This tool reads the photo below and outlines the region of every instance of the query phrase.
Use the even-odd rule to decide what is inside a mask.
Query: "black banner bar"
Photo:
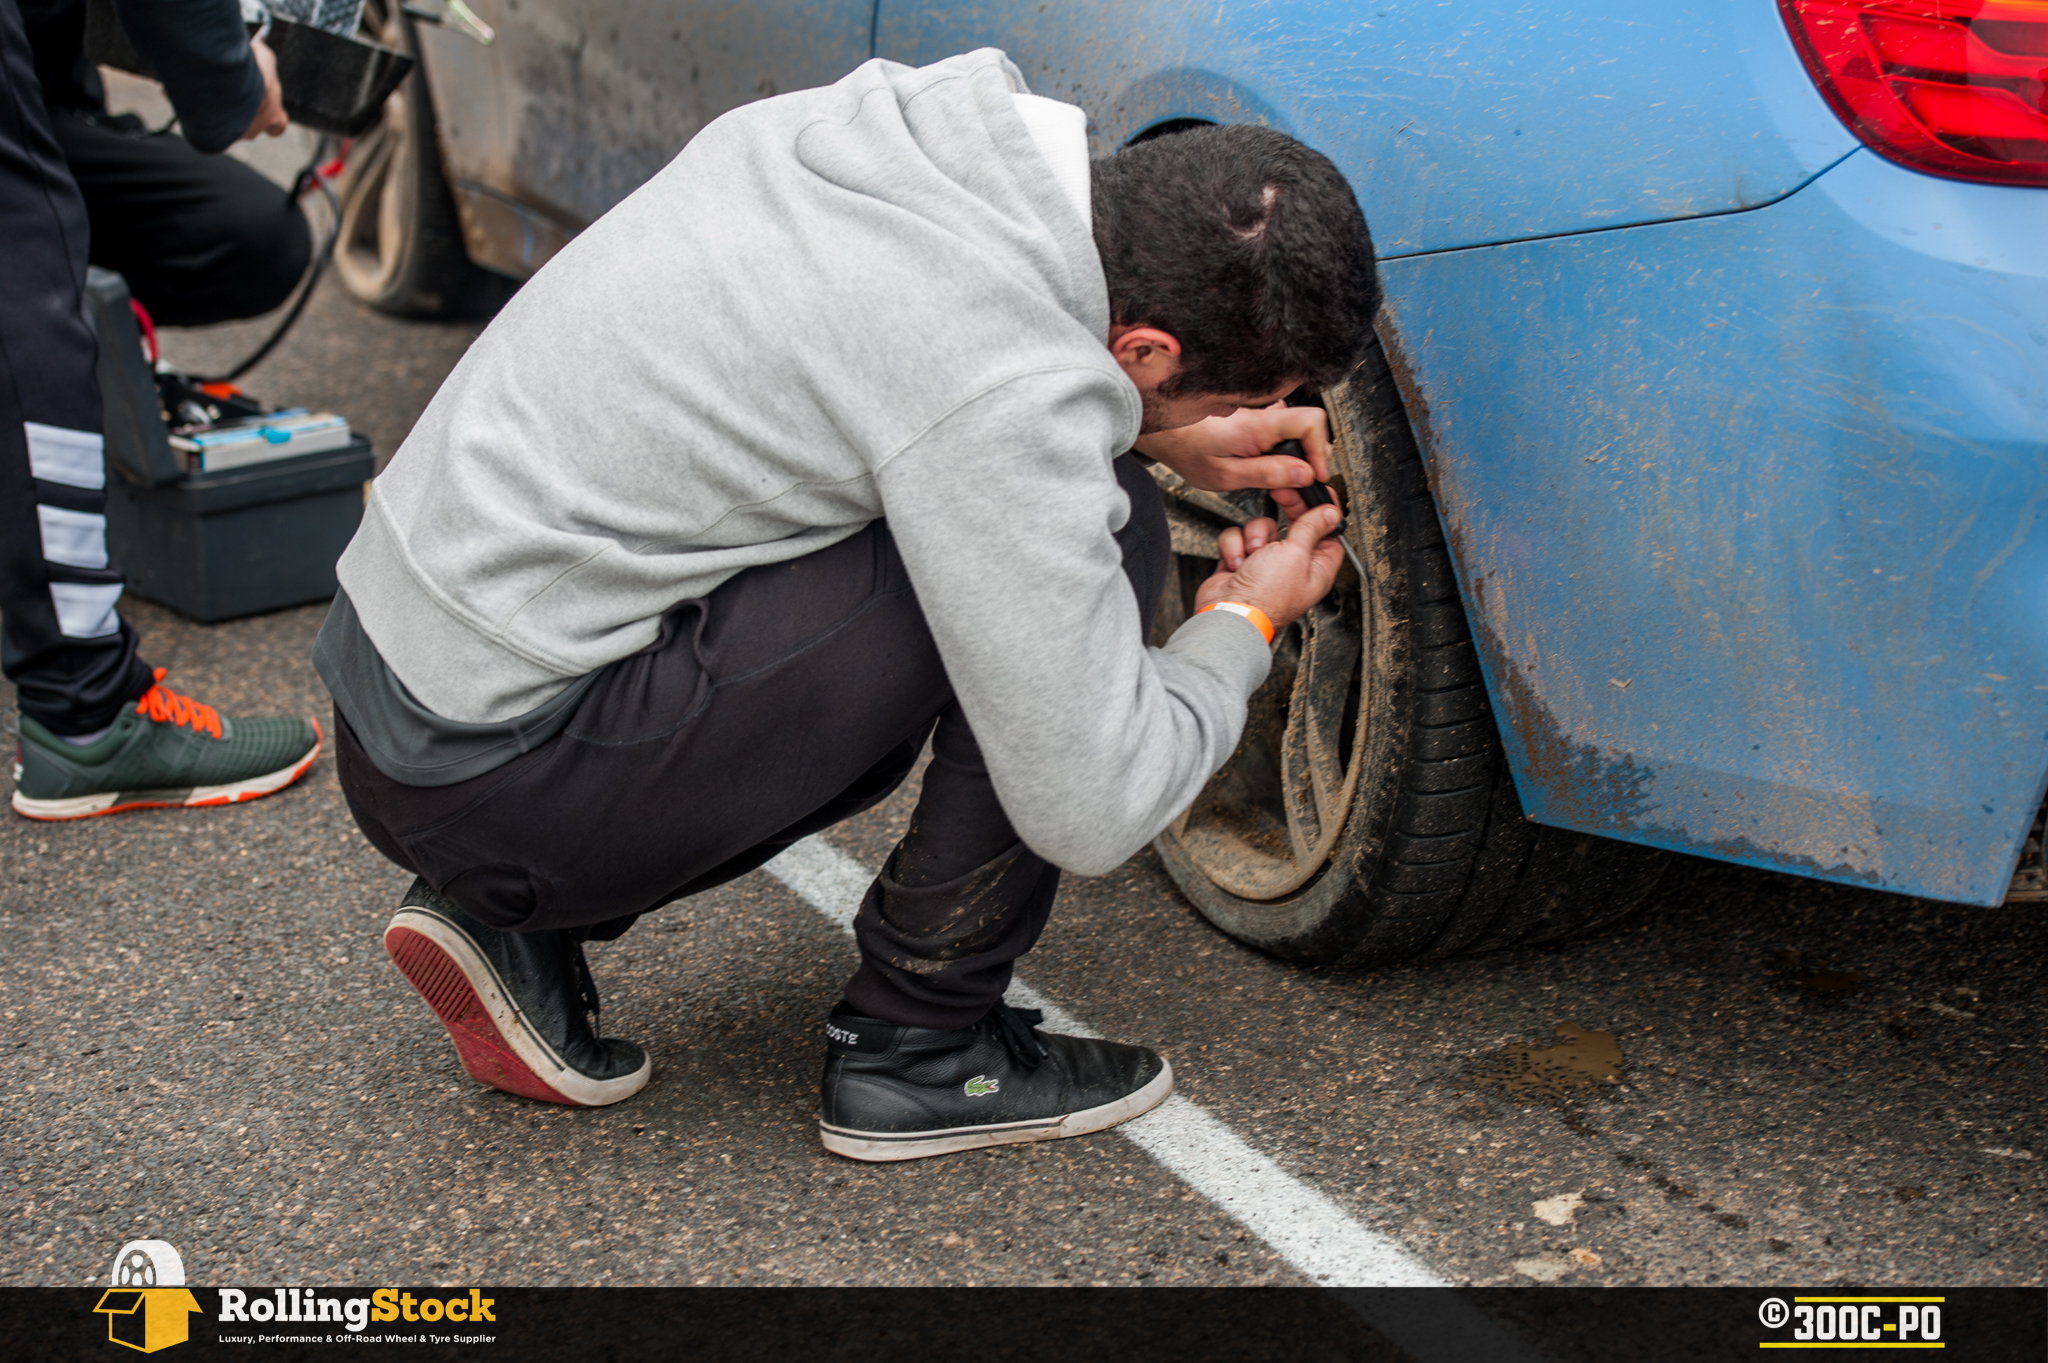
[[[2048,1294],[2032,1289],[1597,1288],[1539,1289],[1079,1289],[292,1287],[0,1290],[0,1357],[111,1360],[161,1353],[168,1362],[378,1359],[596,1360],[681,1359],[705,1363],[799,1360],[838,1363],[1139,1363],[1217,1359],[1312,1363],[1714,1363],[1724,1360],[1927,1358],[1993,1363],[2048,1363]]]

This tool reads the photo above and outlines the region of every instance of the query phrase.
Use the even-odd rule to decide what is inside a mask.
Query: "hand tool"
[[[1327,484],[1312,481],[1308,486],[1296,490],[1309,507],[1334,505],[1335,499]],[[1337,538],[1351,564],[1363,584],[1366,574],[1354,548],[1344,534],[1346,521],[1340,514],[1340,518],[1330,534]],[[1298,439],[1286,439],[1277,444],[1268,452],[1309,462],[1304,448]]]

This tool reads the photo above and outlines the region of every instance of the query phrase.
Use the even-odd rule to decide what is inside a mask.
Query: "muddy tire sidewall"
[[[1400,517],[1405,490],[1397,484],[1397,460],[1383,457],[1384,419],[1375,419],[1374,374],[1362,369],[1326,397],[1338,463],[1332,473],[1348,503],[1346,532],[1368,575],[1362,586],[1362,701],[1354,744],[1359,779],[1344,830],[1325,867],[1301,889],[1268,902],[1241,898],[1217,886],[1169,831],[1154,844],[1171,877],[1203,915],[1230,936],[1286,959],[1323,963],[1347,956],[1372,917],[1365,893],[1397,807],[1415,678],[1407,621],[1408,560]]]
[[[1352,740],[1353,795],[1327,859],[1299,888],[1269,900],[1249,899],[1218,885],[1171,826],[1154,844],[1169,874],[1197,909],[1223,932],[1277,956],[1304,963],[1359,967],[1553,941],[1600,929],[1627,917],[1648,899],[1669,853],[1535,823],[1525,817],[1499,733],[1444,533],[1393,368],[1376,340],[1348,381],[1326,395],[1352,544],[1363,564],[1358,718]]]

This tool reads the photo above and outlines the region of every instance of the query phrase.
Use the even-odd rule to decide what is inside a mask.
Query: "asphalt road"
[[[1264,1241],[1118,1134],[891,1166],[859,1166],[824,1154],[813,1131],[819,1024],[854,961],[849,939],[784,884],[762,872],[649,917],[624,940],[591,949],[609,1029],[648,1045],[658,1068],[649,1089],[615,1109],[567,1112],[480,1089],[382,951],[378,934],[408,882],[359,837],[325,758],[297,788],[241,809],[143,812],[61,826],[0,817],[0,1001],[7,1025],[0,1165],[14,1197],[0,1241],[0,1284],[103,1284],[116,1245],[144,1234],[172,1240],[198,1282],[1288,1284],[1305,1277]],[[1146,852],[1102,879],[1070,879],[1024,979],[1104,1034],[1158,1046],[1173,1060],[1183,1093],[1290,1174],[1452,1280],[1477,1284],[2042,1284],[2048,926],[2040,910],[1964,909],[1690,860],[1673,867],[1647,916],[1571,945],[1364,973],[1297,969],[1239,947],[1197,917]],[[248,381],[264,397],[342,410],[389,453],[477,328],[397,322],[360,309],[329,282],[293,338]],[[320,606],[207,628],[131,598],[126,609],[173,685],[232,712],[327,713],[308,655]],[[830,837],[862,865],[879,863],[915,795],[910,789]],[[170,336],[173,358],[213,365],[259,328]],[[1612,1034],[1614,1056],[1559,1028]]]

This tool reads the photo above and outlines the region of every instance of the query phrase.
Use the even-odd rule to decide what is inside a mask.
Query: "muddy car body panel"
[[[2048,486],[2048,191],[1958,183],[1902,169],[1864,149],[1817,93],[1771,0],[1653,6],[1610,0],[1532,8],[1403,3],[955,5],[783,3],[731,8],[602,0],[475,0],[502,37],[491,50],[447,30],[421,30],[449,165],[477,259],[519,274],[662,165],[703,122],[749,98],[835,79],[870,53],[913,64],[988,44],[1008,51],[1038,92],[1082,105],[1097,155],[1176,120],[1270,123],[1329,153],[1357,189],[1380,246],[1389,304],[1381,328],[1424,449],[1522,804],[1539,822],[1825,878],[1979,904],[1998,901],[2048,777],[2048,545],[2036,526]]]
[[[2048,197],[2036,190],[1934,181],[1861,150],[1792,196],[1760,211],[1389,261],[1384,276],[1409,363],[1410,417],[1425,430],[1439,500],[1524,806],[1542,822],[1780,869],[1964,902],[1997,903],[2048,776],[2048,542],[2038,522],[2048,491]]]
[[[870,56],[873,0],[752,0],[738,5],[684,0],[477,0],[469,7],[489,28],[488,45],[455,24],[420,23],[416,30],[438,118],[443,157],[473,260],[517,277],[531,273],[581,229],[657,172],[704,124],[738,105],[781,92],[831,83]],[[418,12],[440,14],[442,0],[423,0]]]

